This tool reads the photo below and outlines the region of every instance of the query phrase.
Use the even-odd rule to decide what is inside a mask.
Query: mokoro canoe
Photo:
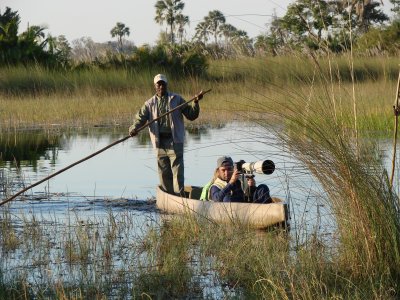
[[[166,193],[158,186],[157,191],[156,202],[157,208],[164,212],[174,214],[195,214],[206,219],[211,220],[217,223],[230,223],[248,226],[254,228],[261,229],[277,225],[286,227],[288,220],[288,205],[281,199],[273,197],[273,203],[268,204],[250,203],[240,203],[234,202],[230,203],[224,202],[205,201],[199,200],[202,188],[197,186],[186,186],[185,189],[186,198]]]

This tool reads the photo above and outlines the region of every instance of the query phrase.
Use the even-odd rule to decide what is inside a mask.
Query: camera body
[[[264,174],[269,175],[273,173],[275,169],[275,165],[273,161],[269,160],[259,161],[247,163],[243,160],[234,163],[234,168],[236,169],[242,174],[246,175],[246,177],[250,177],[248,176],[254,177],[254,173],[260,174]]]

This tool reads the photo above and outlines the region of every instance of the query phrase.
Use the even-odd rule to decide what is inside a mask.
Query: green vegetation
[[[314,60],[301,57],[277,57],[268,59],[252,58],[237,60],[222,60],[210,61],[208,71],[202,76],[178,76],[173,73],[167,73],[170,80],[170,90],[180,92],[187,100],[202,89],[212,88],[212,92],[202,101],[202,118],[196,122],[214,120],[218,122],[220,117],[227,114],[233,117],[246,117],[244,112],[253,110],[250,99],[261,102],[265,107],[275,106],[261,95],[268,95],[274,103],[289,97],[276,91],[293,89],[300,93],[308,93],[309,87],[313,85],[313,92],[324,98],[326,84],[331,82],[336,95],[349,110],[352,106],[343,100],[353,98],[353,87],[360,102],[360,115],[365,117],[360,120],[360,126],[367,126],[373,130],[391,130],[392,118],[392,105],[398,69],[396,58],[383,58],[379,57],[367,59],[357,58],[351,62],[345,57],[333,58],[330,62],[320,58],[317,65]],[[21,128],[46,128],[103,125],[109,126],[128,125],[137,109],[155,92],[151,81],[157,69],[150,69],[137,72],[116,69],[104,70],[96,68],[59,72],[37,67],[9,67],[0,70],[0,101],[2,108],[0,112],[0,125],[3,130]],[[352,76],[351,67],[353,67],[353,75],[357,83],[353,86],[351,80]],[[315,76],[320,72],[324,76]]]
[[[117,37],[118,39],[119,50],[120,48],[121,52],[123,48],[123,38],[126,34],[128,36],[130,35],[130,31],[129,27],[126,27],[125,24],[121,23],[122,22],[117,22],[116,26],[111,29],[110,33],[112,37]]]
[[[171,87],[188,94],[205,86],[213,87],[212,99],[204,99],[202,121],[209,117],[218,120],[234,117],[255,121],[273,131],[280,124],[276,134],[286,145],[284,150],[300,160],[319,182],[323,190],[309,190],[311,196],[317,197],[329,206],[337,225],[328,240],[319,230],[302,232],[300,224],[289,232],[256,232],[244,228],[217,225],[188,217],[138,224],[128,210],[119,214],[109,213],[106,219],[85,221],[69,214],[68,226],[57,222],[38,222],[36,217],[24,216],[22,226],[13,224],[10,214],[5,209],[1,218],[1,242],[3,259],[16,251],[24,252],[25,265],[34,265],[41,278],[33,287],[24,273],[7,278],[4,270],[0,270],[0,295],[10,298],[49,297],[84,299],[103,296],[165,298],[202,297],[205,290],[215,288],[217,296],[224,297],[291,299],[317,298],[396,299],[400,293],[400,225],[398,197],[390,187],[380,148],[374,141],[375,129],[391,130],[393,93],[396,84],[397,60],[379,58],[352,60],[341,57],[327,61],[290,57],[279,57],[269,60],[258,59],[211,61],[208,73],[202,77],[190,77],[187,81],[171,75]],[[115,70],[104,71],[83,70],[63,73],[65,82],[74,82],[66,94],[56,86],[51,89],[26,89],[24,93],[9,91],[2,95],[2,107],[10,116],[1,128],[20,128],[29,124],[26,120],[49,127],[55,119],[63,126],[88,126],[102,122],[115,125],[124,123],[153,90],[151,72],[137,74]],[[62,82],[60,74],[36,67],[37,77],[46,82]],[[52,273],[54,264],[71,272],[62,281],[57,273]],[[30,77],[17,71],[19,80]],[[35,87],[49,86],[35,83]],[[7,70],[29,70],[11,68]]]
[[[202,102],[201,122],[218,121],[236,118],[254,121],[272,130],[279,124],[276,134],[284,143],[286,149],[308,169],[323,189],[309,192],[328,205],[337,226],[327,241],[318,230],[304,233],[295,227],[290,234],[281,231],[257,232],[232,226],[220,226],[190,217],[151,221],[145,224],[135,224],[136,216],[127,210],[119,214],[110,213],[102,219],[82,220],[77,216],[68,215],[68,225],[58,222],[38,222],[35,216],[24,215],[16,225],[9,210],[4,209],[0,218],[1,254],[3,261],[18,252],[24,264],[35,268],[35,287],[24,272],[9,275],[3,264],[0,268],[0,298],[72,298],[79,299],[112,297],[119,298],[183,298],[204,297],[205,286],[215,288],[219,298],[309,299],[398,299],[400,294],[400,237],[399,198],[390,186],[381,151],[374,138],[377,130],[391,133],[393,120],[392,107],[398,70],[399,22],[395,19],[389,24],[375,1],[352,1],[350,7],[344,7],[343,2],[311,1],[296,1],[282,19],[274,18],[268,34],[258,37],[254,44],[245,33],[228,25],[221,11],[211,11],[197,27],[195,41],[182,41],[182,30],[189,20],[182,13],[183,1],[157,1],[157,22],[167,24],[169,32],[158,45],[137,47],[127,54],[121,39],[127,32],[122,23],[115,32],[120,44],[120,53],[110,52],[85,59],[64,59],[69,46],[47,48],[51,39],[43,40],[43,29],[33,26],[25,33],[18,35],[19,14],[8,9],[0,17],[0,123],[1,131],[33,128],[88,127],[96,125],[127,126],[135,112],[153,92],[152,78],[156,73],[165,72],[170,80],[170,89],[189,98],[202,89],[214,89]],[[37,144],[27,139],[27,156],[34,146],[38,150],[52,143],[46,137]],[[171,15],[175,3],[179,13]],[[62,276],[69,269],[68,278]],[[174,38],[181,37],[180,45]],[[57,274],[54,265],[61,268]]]
[[[62,35],[57,38],[49,36],[45,39],[44,28],[37,26],[31,26],[24,32],[18,35],[20,19],[18,12],[13,11],[8,6],[2,15],[0,11],[0,66],[21,64],[26,65],[34,63],[38,63],[44,66],[53,68],[66,67],[69,63],[69,59],[70,47],[67,40]]]
[[[369,203],[359,202],[361,212],[385,212],[384,215],[374,214],[374,219],[360,219],[360,210],[354,210],[351,201],[347,204],[342,194],[342,211],[348,209],[345,214],[335,216],[349,227],[338,229],[338,239],[327,241],[316,231],[304,235],[296,228],[292,228],[293,233],[277,230],[264,232],[231,225],[218,225],[189,216],[179,217],[168,217],[163,220],[153,220],[141,225],[134,212],[110,212],[105,216],[91,217],[89,221],[69,212],[67,225],[55,219],[38,222],[34,216],[24,215],[22,225],[13,225],[5,215],[1,219],[2,237],[13,236],[17,243],[2,241],[2,260],[10,261],[15,250],[22,254],[19,264],[31,267],[41,277],[36,277],[35,285],[30,283],[29,272],[18,272],[0,277],[0,295],[17,298],[28,299],[28,295],[44,298],[49,297],[83,299],[98,297],[106,298],[117,295],[121,298],[181,298],[212,297],[221,298],[306,299],[310,298],[395,299],[400,292],[398,284],[399,265],[399,233],[394,215],[390,214],[390,201],[376,209]],[[369,230],[382,221],[387,225],[379,229],[379,237]],[[377,242],[376,246],[368,242]]]

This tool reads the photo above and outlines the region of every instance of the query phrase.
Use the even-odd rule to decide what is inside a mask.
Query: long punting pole
[[[23,189],[9,198],[1,202],[0,201],[0,206],[1,206],[16,198],[18,196],[30,189],[48,180],[53,177],[54,177],[75,166],[93,157],[118,144],[125,141],[131,137],[129,134],[128,136],[116,141],[109,145],[91,154],[72,164],[71,164],[64,168],[58,171]],[[191,99],[184,103],[165,113],[161,115],[157,118],[150,121],[136,130],[138,132],[139,132],[153,123],[157,121],[163,117],[179,109],[193,101],[197,99],[201,100],[197,98],[211,91],[211,89],[208,90],[203,91]]]

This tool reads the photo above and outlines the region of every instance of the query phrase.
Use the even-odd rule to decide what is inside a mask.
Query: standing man
[[[169,193],[183,196],[184,182],[184,173],[183,146],[185,134],[184,121],[183,116],[192,121],[198,117],[200,110],[198,102],[204,95],[200,92],[192,103],[185,105],[181,108],[176,110],[171,113],[166,115],[159,120],[149,125],[149,132],[153,147],[156,149],[157,154],[158,170],[161,186],[163,190]],[[129,134],[134,137],[137,133],[137,130],[145,124],[172,110],[178,106],[186,102],[180,95],[169,92],[167,88],[168,82],[166,76],[162,74],[159,74],[154,77],[154,85],[156,93],[153,97],[146,101],[140,110],[136,115],[133,125],[129,127]]]

